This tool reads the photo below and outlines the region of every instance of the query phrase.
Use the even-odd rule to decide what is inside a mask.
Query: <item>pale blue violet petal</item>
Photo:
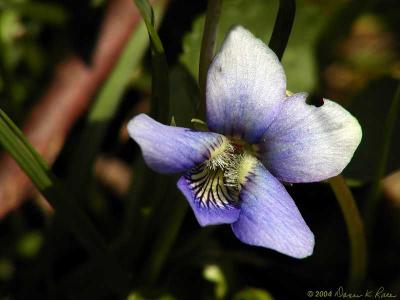
[[[286,80],[283,68],[276,55],[261,40],[256,38],[248,31],[241,27],[234,27],[228,34],[220,50],[211,64],[208,72],[206,97],[207,109],[207,123],[211,131],[217,132],[229,136],[240,137],[250,143],[257,142],[278,113],[285,97],[286,87]]]
[[[236,221],[239,216],[240,210],[237,206],[232,204],[222,205],[217,205],[215,197],[217,199],[216,191],[211,191],[211,194],[205,196],[208,199],[201,199],[201,195],[197,195],[192,185],[193,184],[187,174],[181,177],[178,182],[177,185],[186,198],[194,212],[197,219],[200,225],[203,226],[218,224],[230,224]],[[214,197],[211,202],[211,197]],[[220,190],[218,193],[222,193]]]
[[[314,236],[303,219],[293,200],[284,187],[275,177],[270,174],[259,161],[249,175],[240,192],[241,210],[238,221],[232,224],[233,231],[239,240],[247,244],[269,248],[290,256],[298,258],[303,258],[312,254],[314,246]]]
[[[139,145],[141,149],[147,165],[155,171],[162,173],[177,173],[186,171],[203,162],[209,158],[212,147],[216,147],[222,142],[223,136],[215,133],[207,132],[197,132],[189,129],[164,125],[156,121],[144,114],[140,114],[132,119],[128,125],[128,130],[129,134]]]
[[[320,181],[340,174],[350,161],[361,140],[362,134],[361,128],[357,120],[346,110],[338,104],[332,101],[324,99],[322,106],[318,107],[306,103],[307,93],[299,93],[287,98],[279,114],[265,133],[260,143],[260,158],[268,170],[281,181],[295,183]]]

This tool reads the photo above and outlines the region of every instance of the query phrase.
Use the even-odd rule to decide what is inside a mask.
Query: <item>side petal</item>
[[[200,166],[194,169],[193,169],[180,178],[177,185],[188,201],[193,210],[200,225],[203,226],[218,224],[228,224],[232,223],[238,219],[240,210],[238,207],[236,200],[236,195],[231,194],[231,191],[224,184],[223,179],[223,175],[216,170],[216,171],[207,170],[204,166]]]
[[[186,128],[167,126],[156,121],[144,114],[140,114],[131,120],[128,125],[128,130],[130,137],[134,139],[139,145],[142,151],[145,160],[148,166],[154,170],[161,173],[176,173],[185,171],[205,161],[210,157],[212,149],[217,147],[224,142],[225,137],[221,135],[209,132],[197,132]]]
[[[362,134],[361,128],[357,120],[346,110],[338,104],[332,101],[324,99],[324,105],[317,107],[306,103],[307,93],[299,93],[287,98],[282,109],[277,117],[268,129],[261,140],[260,147],[260,158],[268,170],[275,176],[282,181],[295,183],[320,181],[340,174],[350,161],[361,140]]]
[[[258,141],[279,110],[285,96],[286,86],[286,80],[283,68],[276,55],[260,40],[255,37],[248,31],[241,27],[235,27],[228,34],[220,50],[214,59],[208,72],[206,97],[207,101],[207,123],[211,131],[221,133],[225,135],[241,137],[250,143]]]
[[[240,192],[241,210],[239,218],[232,226],[233,231],[239,240],[247,244],[269,248],[290,256],[298,258],[303,258],[312,254],[314,246],[314,236],[304,221],[292,198],[287,192],[281,183],[270,174],[261,163],[258,163],[248,177]]]

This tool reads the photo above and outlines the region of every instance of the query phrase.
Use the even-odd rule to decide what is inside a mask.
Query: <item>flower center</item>
[[[242,186],[246,181],[249,173],[253,167],[256,160],[253,155],[252,148],[239,140],[235,140],[224,137],[219,145],[211,151],[210,158],[202,164],[189,171],[186,177],[198,203],[202,206],[208,207],[212,206],[221,208],[223,207],[236,206],[239,201],[239,193]]]
[[[225,186],[226,186],[238,192],[240,188],[240,184],[238,180],[238,170],[241,162],[244,156],[244,148],[242,144],[236,143],[232,141],[225,138],[221,146],[216,149],[211,155],[210,159],[205,162],[205,167],[212,172],[218,170],[222,172],[223,177]]]

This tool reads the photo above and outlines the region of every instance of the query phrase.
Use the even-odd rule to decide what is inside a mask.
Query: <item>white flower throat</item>
[[[223,137],[220,144],[210,150],[210,158],[200,165],[189,171],[186,178],[200,206],[209,208],[212,206],[221,208],[224,207],[234,206],[238,204],[240,191],[256,161],[251,150],[244,144],[241,141],[233,140]]]

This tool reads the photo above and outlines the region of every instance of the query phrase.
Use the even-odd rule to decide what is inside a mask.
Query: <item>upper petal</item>
[[[232,228],[236,236],[243,242],[252,245],[260,246],[272,249],[287,255],[298,258],[302,258],[312,254],[314,246],[314,236],[305,222],[291,197],[287,192],[283,185],[268,172],[262,164],[258,162],[248,177],[240,192],[241,210],[238,220],[232,224]]]
[[[320,108],[306,103],[307,93],[299,93],[287,98],[279,114],[265,133],[260,144],[260,155],[264,164],[271,173],[282,181],[295,183],[300,182],[313,182],[323,180],[340,174],[351,159],[361,140],[362,134],[361,128],[357,120],[346,110],[335,102],[324,99],[324,103]]]
[[[212,148],[216,148],[224,141],[225,137],[216,133],[206,132],[198,132],[185,128],[169,126],[164,125],[156,121],[144,114],[140,114],[131,120],[128,125],[128,129],[129,135],[139,144],[145,160],[149,167],[158,172],[163,173],[176,173],[186,171],[203,162],[210,157]]]
[[[286,86],[286,81],[283,68],[276,55],[260,40],[256,38],[248,31],[241,27],[235,27],[228,34],[220,50],[214,59],[208,71],[206,96],[207,108],[207,122],[210,130],[227,135],[241,137],[251,143],[258,141],[279,110],[285,96]]]

